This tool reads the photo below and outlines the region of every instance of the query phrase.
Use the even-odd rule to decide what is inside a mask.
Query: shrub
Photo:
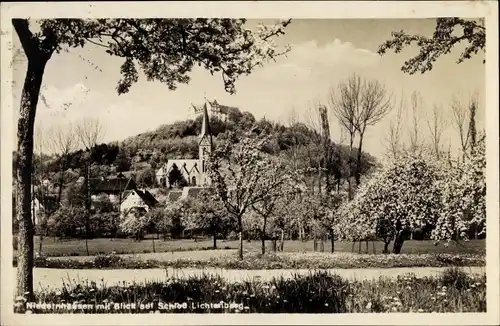
[[[93,263],[95,267],[96,268],[100,269],[101,268],[109,268],[115,266],[119,264],[121,260],[119,256],[112,254],[108,255],[99,255],[94,258]]]

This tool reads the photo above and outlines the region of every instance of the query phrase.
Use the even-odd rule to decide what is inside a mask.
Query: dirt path
[[[229,281],[235,282],[236,281],[251,280],[255,278],[265,281],[272,279],[274,277],[281,277],[288,278],[295,274],[306,274],[310,272],[309,270],[225,270],[217,268],[195,269],[154,269],[136,270],[132,269],[120,270],[98,270],[96,269],[88,270],[35,268],[34,273],[34,278],[36,289],[39,290],[43,288],[57,288],[61,287],[63,282],[80,282],[85,280],[94,281],[100,286],[103,279],[105,284],[110,285],[134,282],[152,281],[157,280],[163,281],[170,277],[174,276],[183,278],[193,276],[200,275],[204,273],[220,275]],[[397,277],[397,276],[412,273],[419,277],[434,276],[444,271],[447,268],[435,267],[420,267],[418,268],[399,268],[377,269],[328,269],[327,271],[338,275],[345,278],[362,280],[375,279],[381,276],[388,277]],[[474,274],[477,274],[486,272],[485,267],[463,267],[464,271]]]

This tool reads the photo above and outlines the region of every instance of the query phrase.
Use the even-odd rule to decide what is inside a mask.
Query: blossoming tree
[[[340,210],[338,231],[344,239],[357,240],[370,236],[376,236],[385,242],[385,252],[391,241],[394,241],[393,253],[400,253],[405,239],[411,230],[432,228],[431,239],[448,241],[468,238],[467,232],[472,225],[478,228],[480,234],[485,233],[485,198],[486,188],[484,174],[485,162],[483,141],[475,149],[470,159],[465,162],[445,162],[429,155],[419,155],[407,154],[397,158],[378,171],[360,188],[353,201],[344,204]]]
[[[269,141],[269,136],[255,137],[248,133],[241,139],[237,139],[236,134],[231,134],[222,145],[217,147],[211,154],[207,167],[212,186],[217,197],[223,204],[228,214],[235,219],[237,231],[240,239],[239,257],[243,260],[243,240],[242,236],[243,226],[243,218],[251,209],[265,200],[273,193],[273,189],[284,181],[280,178],[269,178],[270,168],[272,163],[263,149]]]

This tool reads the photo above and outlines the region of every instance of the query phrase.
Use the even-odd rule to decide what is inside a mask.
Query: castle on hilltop
[[[207,106],[206,102],[202,109],[203,113],[201,132],[199,136],[199,155],[198,159],[171,159],[164,163],[156,172],[156,179],[159,184],[164,187],[169,187],[177,185],[180,178],[184,183],[184,185],[191,187],[205,187],[209,185],[210,181],[207,173],[206,164],[209,155],[213,148],[212,136]]]

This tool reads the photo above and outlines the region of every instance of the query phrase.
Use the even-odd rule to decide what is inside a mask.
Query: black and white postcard
[[[291,2],[132,2],[2,3],[1,153],[2,325],[315,324],[435,324],[494,325],[499,323],[499,216],[498,3],[494,1],[396,2],[373,1]]]

